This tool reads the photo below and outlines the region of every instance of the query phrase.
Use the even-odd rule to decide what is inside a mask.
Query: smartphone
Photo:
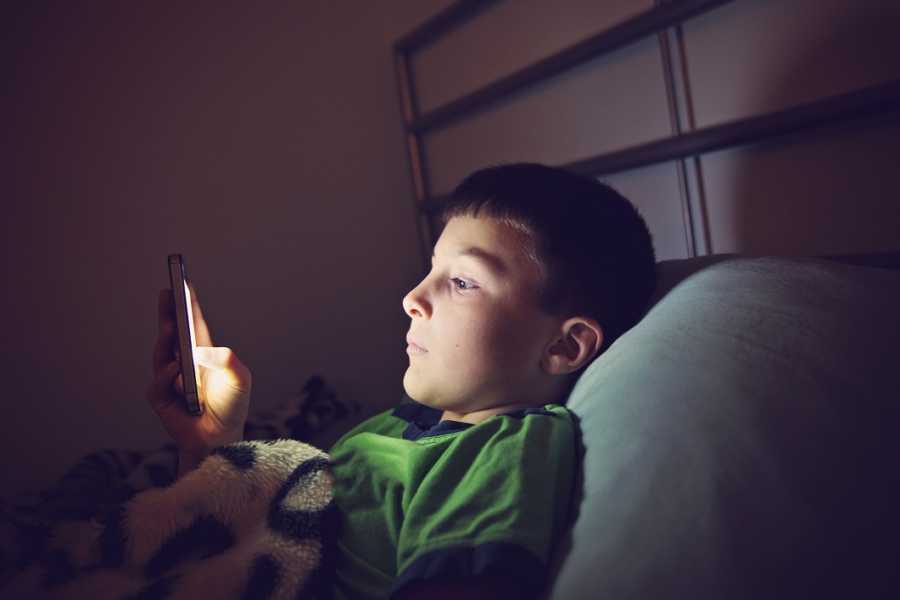
[[[186,411],[190,414],[196,416],[201,414],[201,408],[199,400],[199,369],[195,362],[194,352],[196,341],[192,310],[192,304],[184,257],[180,254],[169,254],[168,259],[168,266],[170,282],[174,297],[178,351],[180,359]]]

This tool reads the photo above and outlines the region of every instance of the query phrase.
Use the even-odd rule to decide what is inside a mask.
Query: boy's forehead
[[[535,263],[533,238],[530,234],[503,221],[489,217],[454,216],[446,224],[435,246],[434,253],[438,258],[453,258],[460,255],[475,257],[493,267],[495,271],[533,271],[539,266]]]

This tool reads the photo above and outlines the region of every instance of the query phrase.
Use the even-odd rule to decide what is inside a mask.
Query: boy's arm
[[[397,600],[459,600],[463,598],[467,600],[495,600],[499,598],[517,600],[534,598],[536,594],[526,594],[515,581],[507,577],[496,575],[478,575],[454,581],[420,581],[411,583],[403,587],[393,598]]]
[[[189,284],[197,345],[194,356],[198,364],[201,380],[200,393],[203,415],[190,416],[184,408],[184,390],[180,362],[175,358],[176,334],[174,296],[171,289],[160,290],[158,301],[158,335],[153,354],[153,378],[147,390],[147,400],[176,444],[179,452],[178,471],[179,478],[196,467],[214,448],[241,440],[249,406],[252,382],[251,373],[230,348],[214,346],[193,285]]]

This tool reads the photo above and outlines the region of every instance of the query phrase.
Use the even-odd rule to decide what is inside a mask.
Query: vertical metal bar
[[[696,156],[689,160],[689,182],[693,182],[695,190],[690,197],[697,204],[695,213],[698,217],[700,227],[699,231],[700,253],[705,255],[713,253],[712,241],[706,204],[706,197],[701,156]],[[678,24],[675,28],[675,43],[678,51],[676,55],[679,65],[679,72],[684,100],[685,118],[690,131],[696,130],[696,122],[692,97],[682,25]],[[695,228],[695,240],[698,234]]]
[[[666,29],[657,34],[660,50],[671,130],[673,135],[680,135],[683,130],[681,122],[681,113],[679,105],[669,40],[670,30]],[[694,232],[694,222],[691,205],[690,190],[688,184],[688,178],[684,159],[678,159],[676,163],[679,185],[679,194],[681,201],[682,220],[687,252],[689,257],[697,256],[697,247]],[[654,4],[659,5],[667,0],[656,0]]]
[[[414,195],[414,214],[423,262],[423,271],[426,275],[430,269],[431,246],[434,235],[430,221],[422,210],[430,194],[421,136],[413,131],[411,126],[418,116],[418,107],[408,52],[395,48],[394,54],[395,70],[403,116],[405,139]]]

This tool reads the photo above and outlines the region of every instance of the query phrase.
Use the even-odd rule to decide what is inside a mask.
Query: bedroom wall
[[[780,141],[713,153],[702,158],[711,251],[798,255],[890,251],[900,249],[900,209],[894,184],[897,158],[900,154],[900,112],[893,115],[796,135]],[[697,127],[702,127],[790,106],[900,78],[900,4],[894,0],[738,0],[684,25],[685,50]]]
[[[163,260],[169,252],[184,253],[217,344],[231,346],[254,373],[254,403],[267,406],[298,392],[308,376],[319,372],[335,385],[341,398],[362,402],[369,413],[394,404],[401,394],[408,320],[401,308],[401,296],[419,279],[421,269],[390,49],[395,39],[444,6],[447,1],[396,0],[364,13],[356,2],[170,3],[70,2],[4,3],[0,10],[3,90],[0,99],[4,257],[2,470],[4,492],[46,484],[82,453],[104,447],[153,448],[166,438],[144,399],[156,329],[157,292],[169,284]]]
[[[893,173],[900,150],[900,117],[895,116],[800,134],[779,141],[709,154],[699,161],[699,180],[688,199],[694,211],[698,253],[743,252],[753,254],[836,254],[900,249],[900,205],[895,199]],[[694,123],[700,127],[777,109],[900,77],[900,4],[893,0],[737,0],[687,23],[682,32]],[[531,160],[560,164],[671,134],[660,51],[655,36],[570,71],[537,88],[427,136],[426,150],[434,192],[443,193],[473,167],[492,162]],[[422,105],[433,107],[651,7],[653,0],[619,0],[611,2],[522,0],[498,5],[424,52],[419,59]],[[601,178],[631,198],[648,220],[660,259],[684,257],[690,255],[676,163],[666,163]]]

